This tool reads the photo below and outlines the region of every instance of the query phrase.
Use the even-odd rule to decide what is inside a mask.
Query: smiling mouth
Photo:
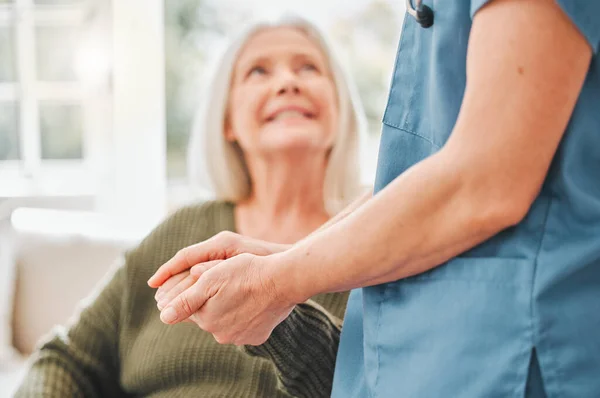
[[[267,122],[271,122],[284,120],[295,119],[306,119],[311,120],[315,119],[316,115],[312,113],[308,112],[303,112],[296,110],[286,110],[279,112],[272,116],[266,119]]]

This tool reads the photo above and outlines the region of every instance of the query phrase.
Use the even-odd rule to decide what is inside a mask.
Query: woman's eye
[[[248,76],[257,75],[262,75],[267,73],[265,72],[267,72],[265,68],[260,66],[254,66],[253,69],[252,67],[248,73]]]
[[[301,69],[304,71],[318,71],[318,69],[314,64],[310,63],[305,63],[307,64],[303,64]]]

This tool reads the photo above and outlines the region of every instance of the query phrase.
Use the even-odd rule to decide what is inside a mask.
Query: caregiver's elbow
[[[539,192],[539,187],[528,185],[526,180],[517,181],[474,166],[464,168],[459,174],[462,196],[461,200],[466,204],[468,224],[470,228],[492,235],[518,224],[526,217],[533,203]]]

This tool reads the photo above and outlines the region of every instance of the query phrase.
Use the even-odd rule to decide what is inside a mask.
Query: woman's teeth
[[[272,119],[273,121],[294,118],[310,118],[310,115],[304,113],[299,111],[291,110],[287,110],[277,113]]]

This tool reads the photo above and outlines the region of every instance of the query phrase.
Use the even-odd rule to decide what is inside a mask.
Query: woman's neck
[[[325,175],[326,161],[324,157],[320,159],[308,156],[291,158],[288,156],[283,159],[255,160],[248,163],[252,181],[252,191],[250,197],[236,205],[236,227],[241,234],[279,243],[294,243],[312,232],[329,219],[324,203],[323,184]]]

